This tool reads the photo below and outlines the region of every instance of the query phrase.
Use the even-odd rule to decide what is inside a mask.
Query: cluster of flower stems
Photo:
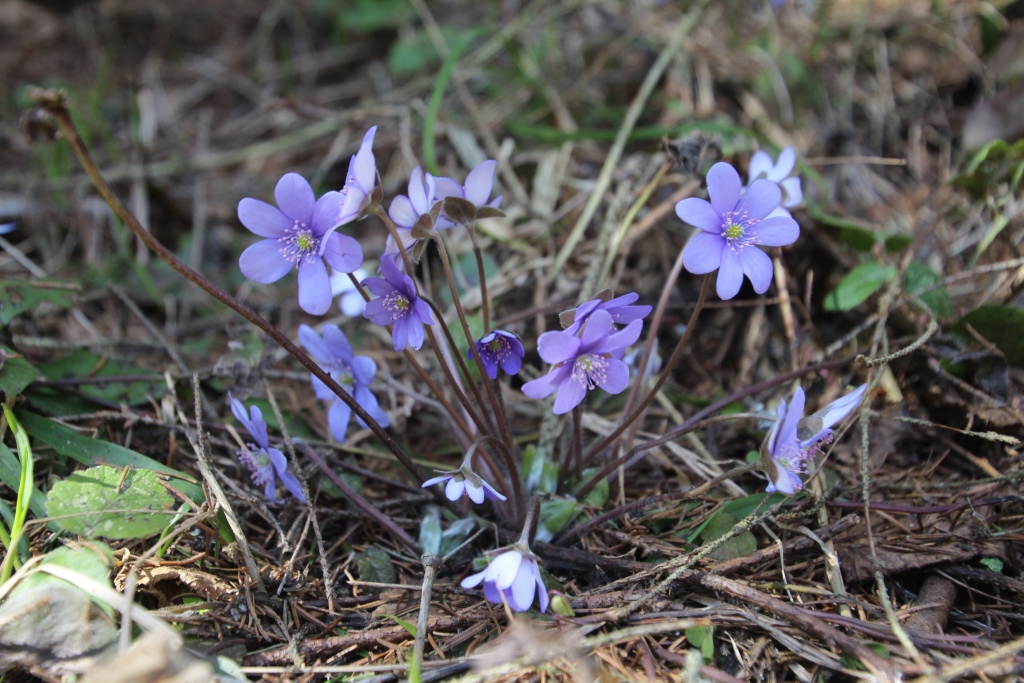
[[[501,216],[500,198],[490,199],[496,162],[486,161],[468,174],[465,184],[413,170],[408,196],[398,195],[385,212],[372,146],[374,128],[369,130],[350,165],[345,187],[316,199],[310,185],[297,174],[287,174],[276,184],[276,207],[256,199],[242,199],[238,212],[242,224],[263,239],[244,250],[239,262],[243,273],[255,282],[271,283],[297,268],[300,307],[314,315],[326,314],[333,300],[329,270],[346,274],[350,286],[365,302],[363,317],[390,330],[393,343],[440,404],[465,455],[459,468],[429,479],[387,431],[390,420],[369,389],[377,367],[369,357],[356,355],[338,326],[324,325],[320,334],[304,324],[297,335],[304,351],[257,313],[175,257],[136,221],[102,178],[71,121],[62,93],[37,92],[36,99],[56,122],[105,200],[137,236],[177,271],[264,331],[309,370],[316,397],[328,402],[328,422],[333,438],[343,442],[350,418],[369,428],[423,486],[446,485],[438,501],[449,505],[465,496],[474,504],[492,504],[504,525],[522,525],[520,541],[492,552],[486,568],[462,581],[467,588],[482,585],[485,597],[519,611],[548,608],[548,593],[535,555],[529,550],[537,515],[522,481],[522,453],[513,435],[499,374],[518,374],[526,351],[520,337],[511,331],[494,329],[477,221]],[[572,443],[559,460],[561,491],[580,498],[619,468],[631,466],[646,450],[700,427],[706,410],[656,440],[632,446],[646,410],[670,376],[694,330],[716,270],[718,295],[725,300],[738,294],[744,277],[763,295],[773,280],[771,259],[757,247],[791,245],[800,229],[788,210],[802,201],[799,178],[791,176],[796,154],[788,147],[775,162],[763,151],[753,156],[747,186],[732,165],[718,162],[707,174],[708,201],[694,197],[680,201],[676,215],[698,229],[680,254],[655,310],[646,342],[630,366],[624,359],[627,348],[636,343],[652,306],[636,304],[640,296],[603,293],[560,315],[563,329],[540,335],[536,347],[549,372],[521,386],[524,395],[538,400],[554,394],[554,414],[572,413]],[[791,494],[801,489],[807,465],[831,437],[832,427],[859,406],[867,387],[862,387],[804,418],[804,393],[798,386],[789,405],[780,404],[778,419],[763,443],[761,465],[769,477],[768,490]],[[277,478],[302,503],[308,504],[282,453],[270,445],[266,423],[258,409],[229,396],[232,411],[254,439],[239,453],[270,500],[275,500]],[[706,276],[685,332],[655,378],[655,340],[669,295],[682,268]],[[441,232],[459,226],[468,232],[478,268],[483,336],[473,337]],[[614,395],[630,389],[616,424],[609,433],[586,446],[582,440],[583,402],[596,387]],[[436,246],[460,330],[453,331],[415,277],[415,263],[431,242]],[[377,277],[359,279],[354,274],[364,261],[360,244],[338,228],[369,216],[377,216],[389,231]],[[427,340],[446,379],[443,390],[413,353]],[[462,357],[455,336],[465,336],[468,353]],[[799,373],[780,377],[777,384],[795,378]],[[466,361],[476,365],[479,383]]]

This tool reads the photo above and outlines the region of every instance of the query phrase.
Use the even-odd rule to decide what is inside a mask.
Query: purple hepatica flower
[[[629,378],[628,366],[620,359],[625,349],[638,340],[643,324],[641,320],[634,320],[621,331],[615,331],[611,314],[603,310],[597,310],[591,314],[579,337],[566,331],[544,333],[538,340],[538,350],[542,358],[553,365],[547,375],[525,384],[521,389],[528,397],[536,399],[544,398],[557,391],[553,414],[564,414],[579,405],[589,389],[599,386],[610,394],[618,394],[626,388]]]
[[[790,217],[768,217],[779,206],[781,191],[776,183],[763,179],[755,180],[744,193],[737,171],[730,165],[720,161],[709,170],[707,181],[710,202],[697,198],[687,198],[676,204],[676,213],[683,221],[700,228],[683,249],[683,264],[693,274],[707,274],[719,268],[716,290],[723,300],[733,298],[739,291],[744,275],[749,278],[758,294],[763,294],[771,284],[773,272],[771,259],[754,245],[785,246],[795,241],[799,235],[799,225]]]
[[[362,316],[381,326],[393,325],[392,332],[394,349],[399,352],[409,346],[416,350],[420,350],[424,338],[423,325],[434,325],[429,305],[419,298],[412,278],[402,273],[389,256],[381,259],[381,268],[384,278],[368,278],[362,284],[378,297],[368,302]]]
[[[308,182],[298,174],[290,173],[282,177],[274,190],[278,208],[253,198],[245,198],[239,202],[238,217],[246,228],[265,239],[250,246],[240,256],[239,265],[244,275],[254,281],[264,284],[273,283],[285,275],[294,267],[298,267],[299,305],[309,314],[322,315],[329,310],[332,298],[329,278],[324,261],[339,272],[353,272],[362,262],[362,251],[358,242],[349,236],[333,232],[338,223],[335,211],[341,194],[330,191],[317,201]]]
[[[849,394],[834,401],[818,412],[801,420],[805,402],[805,396],[802,388],[797,388],[788,409],[785,400],[778,406],[778,419],[761,447],[762,460],[771,480],[766,490],[770,493],[777,491],[790,495],[802,489],[804,485],[799,475],[806,472],[807,462],[820,452],[820,445],[831,441],[833,431],[831,427],[849,415],[862,401],[867,388],[866,383]]]
[[[614,323],[621,324],[628,324],[636,320],[641,320],[650,313],[653,308],[649,305],[632,306],[639,298],[638,293],[629,293],[616,298],[604,301],[599,297],[583,303],[574,312],[572,324],[567,327],[565,331],[571,334],[576,334],[591,315],[599,309],[609,313]]]
[[[380,408],[375,397],[368,388],[376,372],[376,364],[371,358],[364,356],[355,356],[351,346],[342,331],[336,325],[324,325],[322,338],[309,326],[301,325],[299,329],[299,340],[318,364],[332,376],[381,427],[391,426],[388,414]],[[315,376],[311,375],[311,382],[318,399],[332,402],[328,411],[328,422],[332,437],[339,443],[344,443],[352,409]],[[364,420],[356,416],[357,422],[363,427],[367,426]]]
[[[493,188],[493,180],[497,162],[493,160],[487,160],[475,167],[468,175],[464,186],[452,179],[444,177],[436,178],[436,199],[444,199],[448,197],[454,197],[464,199],[479,209],[485,206],[495,208],[499,206],[504,196],[500,195],[489,202],[488,201]]]
[[[492,379],[497,379],[498,365],[510,375],[515,375],[520,371],[525,351],[518,335],[502,330],[493,330],[475,343],[488,375]],[[467,350],[467,357],[472,360],[473,358],[472,350]]]
[[[422,215],[429,214],[435,202],[435,178],[429,173],[424,173],[420,167],[416,167],[411,174],[408,188],[409,196],[397,195],[392,202],[388,213],[406,250],[410,250],[417,240],[412,234],[413,227]],[[393,237],[389,234],[383,255],[392,256],[400,253]],[[454,226],[452,222],[442,217],[434,223],[434,229],[446,229]]]
[[[467,577],[461,582],[462,588],[473,588],[483,583],[484,596],[493,604],[501,604],[504,600],[513,611],[524,612],[533,606],[535,594],[538,599],[541,612],[547,611],[549,603],[548,591],[540,572],[538,559],[522,541],[510,547],[498,550],[488,566],[482,571]]]
[[[377,183],[377,173],[372,146],[376,125],[367,131],[357,153],[351,158],[345,184],[340,193],[337,205],[338,210],[337,227],[358,219],[367,207]]]
[[[791,217],[788,209],[798,206],[803,200],[801,180],[798,176],[791,176],[795,164],[796,154],[793,147],[789,146],[780,151],[777,161],[773,162],[771,158],[766,152],[759,150],[753,156],[750,162],[748,184],[760,179],[766,179],[778,184],[782,192],[781,205],[767,217],[774,217],[778,216]]]
[[[248,416],[243,403],[229,394],[231,409],[235,417],[246,429],[256,442],[249,444],[238,452],[239,459],[251,469],[253,483],[265,486],[264,493],[266,498],[276,503],[281,503],[275,497],[276,479],[279,478],[291,494],[301,503],[306,504],[306,500],[299,482],[296,477],[287,471],[287,460],[281,451],[269,446],[267,425],[259,408],[252,405]]]
[[[445,494],[448,499],[453,502],[459,500],[465,493],[475,504],[482,504],[485,499],[506,501],[507,497],[500,493],[486,481],[474,472],[466,462],[459,470],[447,472],[438,471],[441,476],[431,478],[422,484],[422,489],[443,482],[447,482]]]

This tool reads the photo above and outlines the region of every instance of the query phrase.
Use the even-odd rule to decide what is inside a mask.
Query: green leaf
[[[609,484],[607,478],[603,478],[590,490],[584,500],[584,504],[598,508],[603,508],[607,501],[609,496]],[[583,473],[582,479],[585,481],[597,472],[597,468],[587,468]]]
[[[427,507],[421,520],[419,533],[418,544],[424,553],[440,554],[442,534],[440,509],[436,506],[431,505]]]
[[[894,278],[898,271],[894,266],[884,266],[875,261],[868,261],[856,267],[844,276],[836,288],[826,296],[824,303],[825,311],[846,311],[850,310],[863,302],[886,283]]]
[[[23,409],[17,409],[15,414],[29,435],[53,448],[57,453],[75,460],[87,466],[103,464],[121,468],[131,466],[174,476],[166,478],[166,483],[192,501],[198,503],[204,499],[203,489],[189,477],[146,456],[116,444],[100,440],[80,436],[74,430]]]
[[[749,530],[744,532],[726,541],[720,546],[710,553],[711,558],[719,561],[723,561],[750,554],[757,549],[756,539]],[[703,541],[707,543],[714,541],[731,532],[733,528],[740,520],[723,510],[720,514],[714,516],[705,527],[701,535]]]
[[[145,404],[150,396],[159,398],[168,391],[163,377],[146,369],[128,362],[114,360],[87,350],[82,350],[58,359],[39,364],[38,369],[48,380],[135,376],[150,376],[148,380],[132,382],[112,382],[108,384],[84,384],[74,387],[78,396],[93,397],[112,403],[135,405]],[[39,387],[32,390],[33,396],[29,399],[37,405],[48,400],[60,403],[65,393],[58,387]],[[91,410],[91,405],[86,401],[72,402]],[[53,414],[62,414],[59,408]],[[79,406],[72,406],[77,410]]]
[[[906,271],[904,281],[904,288],[907,293],[915,294],[940,282],[940,277],[924,263],[917,261],[912,261]],[[952,316],[955,312],[951,298],[944,287],[924,293],[920,298],[938,318],[944,318]]]
[[[369,582],[382,583],[396,583],[397,575],[389,557],[384,551],[376,547],[370,547],[365,551],[355,554],[354,559],[358,572],[360,580]]]
[[[59,308],[70,308],[73,304],[71,295],[78,286],[52,281],[5,280],[0,282],[0,324],[7,325],[16,315],[33,309],[40,304],[46,303]]]
[[[13,357],[9,355],[1,361],[0,371],[0,390],[6,398],[12,398],[20,394],[38,375],[38,370],[22,357]],[[9,354],[14,353],[4,347],[3,353]]]
[[[395,615],[385,614],[383,616],[393,620],[407,631],[411,637],[416,637],[416,626],[407,620],[402,619]]]
[[[100,466],[71,474],[68,478],[53,485],[47,497],[47,511],[57,524],[66,530],[87,538],[103,537],[113,539],[145,538],[158,533],[165,527],[175,502],[162,486],[154,471],[131,469],[125,471],[106,466]]]
[[[1002,572],[1005,564],[999,558],[987,557],[979,560],[980,564],[981,564],[991,571],[998,573]]]
[[[112,611],[108,605],[92,601],[88,594],[71,583],[40,571],[34,571],[25,576],[11,591],[0,606],[0,646],[22,650],[31,649],[47,652],[59,651],[63,657],[71,658],[98,651],[116,640],[117,631],[112,618]],[[113,560],[110,550],[101,544],[94,543],[80,548],[59,548],[45,555],[40,563],[58,565],[107,586],[111,585],[108,573]]]
[[[347,31],[355,33],[364,34],[377,30],[402,25],[412,13],[412,8],[408,0],[356,0],[337,4],[337,20],[340,27]]]
[[[424,32],[417,32],[410,37],[400,39],[392,45],[387,57],[387,65],[393,75],[400,77],[411,76],[422,70],[439,62],[440,57],[429,36]]]
[[[21,466],[13,452],[4,444],[0,441],[0,480],[13,491],[19,491]],[[35,487],[33,487],[29,505],[34,515],[39,519],[47,516],[45,495]]]
[[[469,537],[476,525],[476,521],[473,517],[469,517],[453,521],[448,529],[443,530],[439,554],[446,555],[451,552]]]
[[[973,338],[965,331],[968,324],[983,337],[1002,351],[1008,362],[1019,367],[1024,367],[1024,311],[1016,306],[998,305],[987,305],[971,311],[955,323],[952,329],[960,334],[966,343],[973,343]]]
[[[710,664],[714,658],[714,637],[715,625],[711,625],[690,627],[686,629],[685,633],[687,641],[693,646],[700,649],[705,664]]]
[[[536,538],[542,542],[548,542],[572,521],[576,516],[582,512],[582,507],[574,500],[568,498],[545,501],[541,503],[539,520]]]

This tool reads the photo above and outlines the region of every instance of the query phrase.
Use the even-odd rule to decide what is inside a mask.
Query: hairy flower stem
[[[230,308],[267,334],[341,399],[374,433],[414,477],[421,480],[425,478],[420,469],[389,434],[383,429],[363,407],[311,358],[268,321],[180,260],[139,223],[138,219],[127,209],[104,179],[91,157],[70,116],[64,94],[57,91],[50,90],[35,94],[33,98],[55,121],[102,198],[119,218],[144,244],[181,275]]]
[[[582,448],[582,414],[583,410],[582,403],[573,408],[572,412],[573,428],[573,436],[571,452],[566,459],[566,463],[565,474],[569,470],[568,465],[571,457],[573,464],[573,474],[577,479],[581,476]]]
[[[640,419],[667,380],[679,359],[686,344],[694,331],[698,317],[701,311],[712,280],[710,273],[705,278],[693,312],[687,324],[685,331],[655,384],[637,408],[624,419],[619,424],[614,430],[598,442],[590,447],[583,458],[583,467],[585,467],[620,435],[636,421]]]
[[[532,495],[528,503],[528,509],[522,532],[519,541],[520,543],[524,543],[528,546],[532,545],[535,538],[537,527],[539,520],[540,501],[537,495]]]
[[[507,422],[507,416],[500,411],[500,405],[494,395],[493,389],[487,379],[488,375],[481,356],[471,332],[459,297],[448,257],[439,235],[435,233],[432,238],[436,245],[441,258],[445,274],[456,310],[470,349],[479,370],[481,379],[487,393],[506,447],[510,449],[514,448],[514,443],[511,438]]]
[[[665,283],[652,319],[643,351],[636,369],[637,375],[641,378],[645,376],[647,366],[657,340],[657,336],[667,305],[683,267],[683,250],[681,250]],[[631,387],[623,407],[622,415],[628,415],[632,409],[643,382],[638,380]],[[631,430],[627,443],[631,442],[632,438],[635,434],[635,430]]]
[[[456,384],[452,387],[459,393],[472,418],[481,428],[491,433],[497,433],[494,424],[486,411],[481,411],[482,421],[477,414],[474,405],[482,408],[484,405],[482,396],[471,375],[468,367],[458,350],[450,329],[444,320],[439,309],[434,302],[425,296],[419,297],[428,304],[438,319],[438,323],[448,343],[454,358],[465,380],[473,394],[476,404],[470,402],[461,385]],[[432,344],[437,344],[432,338]]]
[[[487,429],[488,422],[481,421],[475,410],[458,383],[455,379],[432,330],[432,326],[425,325],[424,330],[439,363],[457,397],[474,423],[481,429]],[[379,217],[385,225],[397,246],[409,277],[413,276],[412,262],[392,220],[379,204],[373,209],[373,213]],[[452,340],[445,324],[436,307],[426,297],[421,297],[430,305],[447,336],[454,356],[461,363],[456,346]],[[475,385],[471,382],[467,374],[467,381],[477,395],[478,404],[483,405],[482,399],[476,391]],[[474,348],[473,340],[469,339],[470,346]],[[489,431],[494,431],[492,425]],[[440,393],[434,393],[440,397]]]
[[[448,413],[449,417],[455,422],[457,427],[461,430],[468,440],[472,440],[474,436],[468,425],[459,413],[450,403],[430,376],[415,358],[414,352],[407,348],[402,353],[419,376],[426,384],[444,410]],[[349,273],[348,277],[364,300],[368,302],[371,298],[354,274]]]
[[[483,329],[484,335],[487,335],[490,331],[489,297],[487,289],[487,284],[484,265],[481,248],[480,248],[476,231],[475,220],[467,229],[472,241],[474,255],[477,264],[479,284],[481,293],[481,313],[483,321]]]
[[[524,513],[524,493],[522,489],[521,477],[516,460],[511,451],[498,439],[492,436],[485,436],[475,443],[474,448],[485,440],[494,441],[503,458],[511,480],[512,492],[514,500],[517,522],[522,522]],[[481,448],[481,455],[486,455],[485,451]],[[505,494],[509,493],[506,489]]]

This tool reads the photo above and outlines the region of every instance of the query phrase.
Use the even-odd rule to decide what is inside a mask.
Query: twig
[[[195,411],[196,429],[192,430],[178,401],[172,378],[168,374],[166,378],[170,394],[174,399],[178,417],[185,429],[186,436],[196,455],[198,467],[203,478],[224,514],[228,524],[231,528],[243,557],[246,568],[252,582],[259,593],[265,593],[265,588],[244,532],[224,492],[211,469],[206,455],[201,417],[201,393],[195,392]]]

